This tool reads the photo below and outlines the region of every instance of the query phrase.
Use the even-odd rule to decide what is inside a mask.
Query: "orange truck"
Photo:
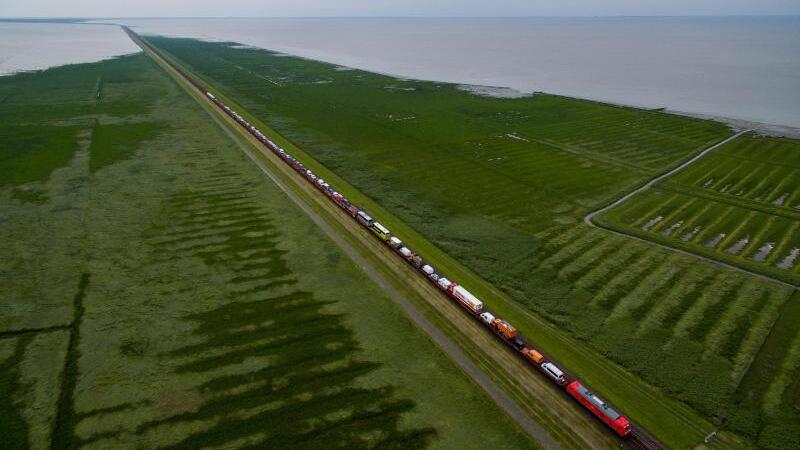
[[[501,335],[507,339],[511,339],[515,337],[517,333],[516,329],[506,321],[499,319],[495,319],[494,325]]]
[[[522,352],[526,358],[535,364],[541,364],[544,360],[544,356],[534,349],[530,348],[526,348],[522,350]]]

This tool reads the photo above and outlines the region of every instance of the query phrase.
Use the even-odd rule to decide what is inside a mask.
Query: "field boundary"
[[[597,228],[628,238],[660,247],[673,252],[691,256],[716,265],[741,272],[794,289],[800,289],[800,285],[785,281],[762,272],[756,271],[701,254],[690,249],[679,248],[665,244],[618,229],[612,226],[596,220],[596,216],[622,204],[634,196],[651,188],[657,183],[681,171],[707,154],[729,143],[739,137],[754,130],[745,129],[705,149],[696,155],[670,170],[654,177],[640,186],[632,190],[616,200],[584,216],[584,221],[587,225]]]
[[[623,203],[633,196],[650,188],[656,183],[677,173],[698,160],[707,154],[745,134],[753,130],[747,129],[739,132],[709,147],[670,170],[655,176],[641,186],[630,191],[616,200],[598,209],[588,213],[584,218],[584,222],[590,225],[594,225],[593,218],[597,215],[602,213]]]

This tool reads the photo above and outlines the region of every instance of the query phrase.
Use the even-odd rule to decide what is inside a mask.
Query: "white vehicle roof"
[[[412,253],[411,250],[406,247],[402,247],[399,251],[401,251],[399,252],[405,256],[409,256]]]
[[[490,323],[495,320],[495,316],[488,312],[483,312],[485,313],[480,314],[480,316],[485,322]]]
[[[402,242],[400,239],[394,236],[393,235],[390,239],[390,242],[393,244],[401,244]]]
[[[427,274],[431,274],[435,271],[433,267],[429,265],[424,265],[421,270]]]
[[[369,221],[373,220],[372,219],[368,214],[363,211],[359,211],[358,214],[360,216],[366,220]]]
[[[547,363],[542,364],[542,367],[557,377],[561,378],[564,374],[563,371],[554,364],[549,362],[545,362]]]
[[[438,284],[445,288],[448,288],[452,283],[449,279],[445,278],[440,278],[438,282]]]
[[[454,290],[454,294],[456,294],[462,298],[465,301],[471,304],[478,305],[482,305],[481,301],[462,286],[457,286]]]

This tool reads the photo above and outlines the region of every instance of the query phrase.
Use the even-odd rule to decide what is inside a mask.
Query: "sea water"
[[[17,22],[0,22],[0,76],[21,71],[37,70],[60,65],[77,63],[92,62],[111,57],[135,52],[140,50],[118,26],[63,23]]]
[[[447,19],[389,18],[257,19],[164,19],[123,20],[141,32],[235,42],[352,67],[410,78],[512,88],[524,92],[540,91],[623,104],[800,128],[800,17],[677,17],[673,18],[458,18]]]

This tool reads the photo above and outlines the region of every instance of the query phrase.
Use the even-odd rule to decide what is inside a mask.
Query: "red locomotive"
[[[619,413],[590,391],[578,381],[574,381],[567,385],[567,389],[568,393],[615,431],[619,436],[624,437],[631,433],[631,425],[628,419]]]

